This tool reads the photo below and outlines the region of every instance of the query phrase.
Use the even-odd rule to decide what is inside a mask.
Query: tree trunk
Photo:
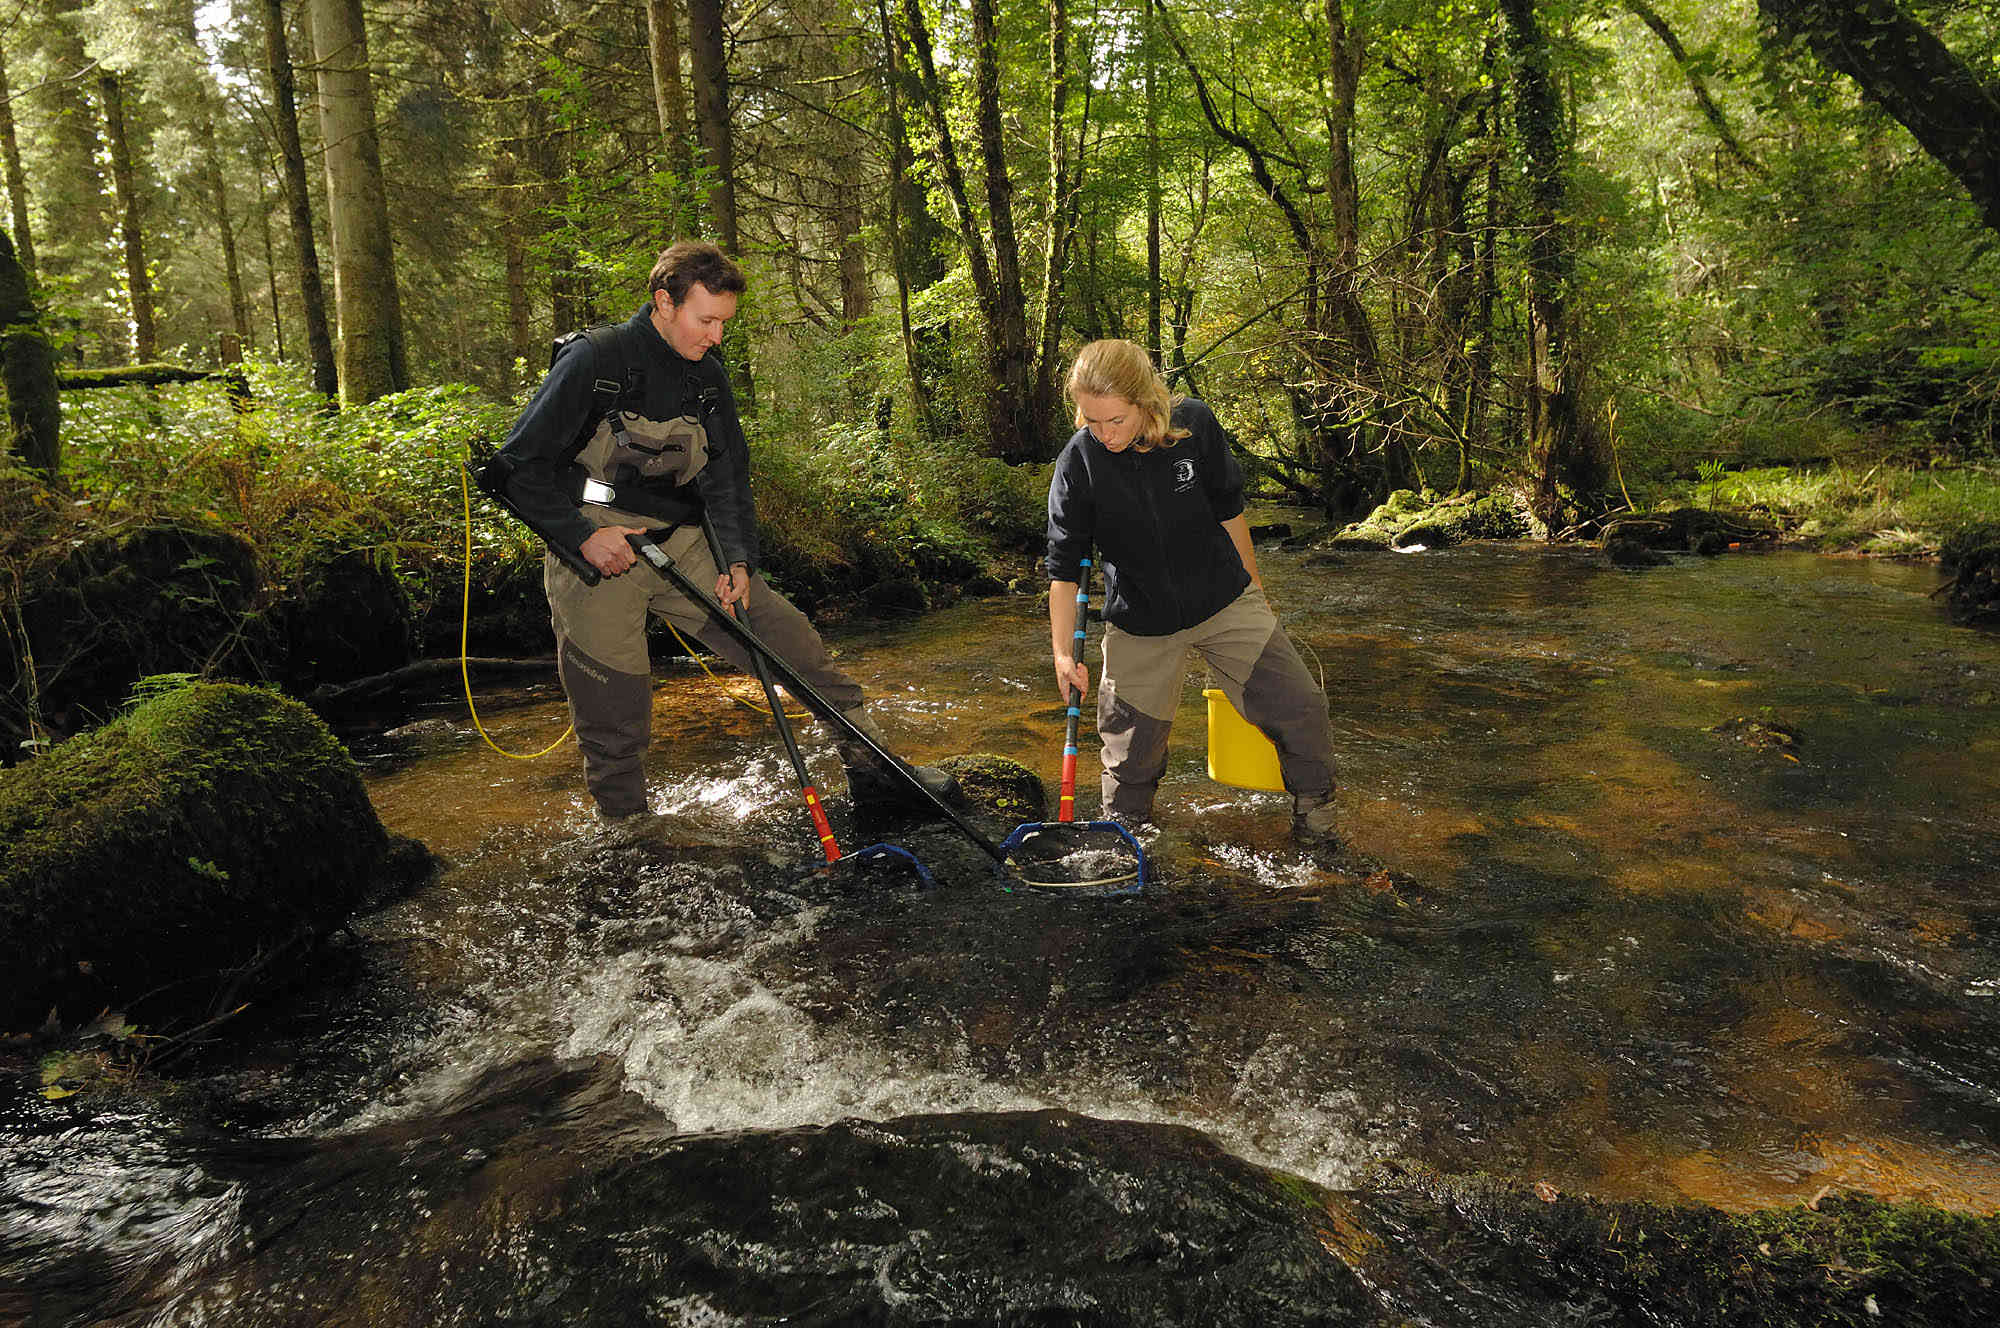
[[[338,389],[338,373],[321,276],[307,174],[298,123],[294,69],[289,53],[283,0],[264,0],[267,67],[273,90],[273,115],[283,166],[283,181],[291,233],[294,243],[300,295],[315,390],[330,398]]]
[[[1157,366],[1163,364],[1161,221],[1162,204],[1160,127],[1157,94],[1157,57],[1154,28],[1157,18],[1155,0],[1147,0],[1145,26],[1142,37],[1147,184],[1146,198],[1147,270],[1147,347]]]
[[[716,229],[716,242],[731,258],[740,256],[727,56],[727,34],[723,0],[688,0],[690,59],[697,124],[706,165],[714,172],[707,199]],[[731,325],[723,348],[740,412],[747,416],[756,412],[756,398],[744,323],[739,319]]]
[[[1022,450],[1021,416],[1028,413],[1028,310],[1020,292],[1020,266],[1014,257],[1012,297],[1004,293],[966,188],[966,175],[958,159],[958,149],[922,10],[919,0],[905,0],[902,9],[924,88],[924,106],[938,140],[938,161],[972,275],[972,285],[986,328],[986,451],[989,456],[1013,456]],[[1001,133],[991,0],[974,3],[974,77],[980,89],[980,137],[983,143]],[[997,191],[1012,239],[1012,208],[1004,165],[997,180],[988,169],[988,201]]]
[[[989,404],[989,449],[993,456],[1042,460],[1047,443],[1041,438],[1033,402],[1032,363],[1012,201],[1014,189],[1007,169],[1005,131],[1000,102],[997,0],[972,0],[975,92],[975,121],[981,152],[989,227],[992,234],[995,280],[989,318],[989,369],[998,391]]]
[[[249,302],[242,282],[235,231],[231,216],[215,126],[215,91],[209,74],[206,56],[199,45],[193,0],[180,0],[177,12],[180,34],[192,50],[192,66],[197,72],[197,86],[192,90],[196,109],[195,135],[200,157],[203,182],[218,229],[234,330],[244,346],[250,344]]]
[[[1825,65],[1848,76],[1911,132],[1923,149],[1952,172],[1968,190],[1989,229],[2000,230],[2000,93],[1893,0],[1758,0],[1762,16],[1782,33],[1800,35]]]
[[[885,45],[884,78],[885,130],[890,145],[887,225],[896,277],[905,359],[912,389],[918,431],[929,440],[941,438],[938,401],[949,381],[950,325],[919,329],[912,322],[910,302],[912,291],[927,289],[945,276],[941,247],[944,231],[931,209],[929,195],[916,173],[905,108],[923,95],[921,85],[911,74],[903,37],[893,24],[886,0],[876,0]]]
[[[1070,160],[1064,122],[1068,97],[1068,22],[1066,0],[1050,0],[1048,33],[1049,121],[1047,148],[1049,163],[1048,235],[1042,277],[1042,314],[1034,361],[1031,410],[1035,431],[1028,441],[1041,440],[1043,449],[1050,452],[1068,431],[1057,427],[1056,410],[1059,397],[1056,375],[1071,238],[1075,229],[1084,144],[1083,133],[1090,119],[1089,70],[1084,75],[1085,98],[1074,169]],[[1151,348],[1157,362],[1158,348]]]
[[[11,436],[10,450],[23,459],[24,464],[54,480],[59,476],[59,442],[60,408],[53,352],[43,331],[27,273],[21,268],[7,232],[0,230],[0,384],[4,385]]]
[[[527,278],[528,260],[519,175],[519,160],[511,149],[502,149],[497,153],[491,170],[502,218],[501,230],[510,364],[506,382],[510,389],[520,386],[514,375],[513,362],[524,362],[530,375],[540,368],[530,343],[530,303]]]
[[[18,248],[18,261],[32,282],[36,266],[28,211],[28,191],[22,164],[12,106],[12,94],[8,80],[4,51],[0,49],[0,156],[4,156],[5,183],[9,198],[11,223]]]
[[[646,0],[649,60],[652,73],[655,103],[667,168],[674,177],[677,201],[669,212],[675,232],[691,228],[696,220],[691,207],[693,165],[690,145],[686,93],[682,78],[680,33],[673,0]]]
[[[111,230],[104,204],[104,185],[97,163],[100,141],[96,128],[97,118],[85,92],[92,65],[73,18],[81,6],[78,0],[44,0],[45,38],[51,76],[39,94],[44,99],[50,136],[49,177],[40,191],[44,216],[51,224],[45,243],[37,248],[38,271],[44,276],[75,275],[89,280],[97,274],[98,257]]]
[[[157,357],[157,336],[153,294],[145,257],[135,174],[124,113],[122,83],[116,74],[101,72],[98,81],[107,148],[111,164],[120,225],[132,335],[129,351],[137,361],[150,362]]]
[[[258,218],[266,264],[267,288],[273,335],[274,357],[281,362],[288,358],[278,284],[277,269],[268,196],[268,183],[260,166],[258,174]]]
[[[716,231],[717,243],[732,257],[739,253],[726,48],[726,29],[722,0],[688,0],[690,51],[697,125],[707,166],[714,172],[708,194],[708,209]]]
[[[328,164],[330,222],[334,240],[336,303],[340,335],[338,361],[342,405],[360,405],[408,386],[391,236],[376,128],[366,33],[359,0],[311,0],[320,93],[322,133]]]
[[[1365,47],[1364,34],[1349,27],[1345,0],[1324,0],[1328,29],[1329,137],[1327,189],[1332,234],[1323,292],[1327,345],[1315,352],[1329,357],[1330,379],[1338,384],[1327,406],[1345,418],[1323,436],[1335,447],[1324,468],[1340,488],[1359,485],[1371,500],[1406,484],[1411,468],[1401,429],[1394,429],[1380,450],[1380,474],[1371,474],[1367,430],[1348,421],[1370,411],[1382,398],[1379,352],[1373,326],[1362,299],[1359,266],[1360,198],[1351,144]]]
[[[1530,0],[1501,0],[1514,57],[1515,122],[1525,152],[1529,199],[1527,281],[1529,371],[1525,407],[1533,511],[1553,531],[1563,526],[1566,509],[1596,489],[1579,400],[1579,375],[1569,340],[1569,295],[1575,267],[1564,219],[1569,146],[1560,95],[1549,68],[1549,47]]]

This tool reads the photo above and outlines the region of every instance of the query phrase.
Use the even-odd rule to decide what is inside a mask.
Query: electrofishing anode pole
[[[784,712],[778,689],[762,656],[756,650],[748,650],[754,673],[762,687],[777,730],[781,738],[806,804],[827,863],[831,864],[841,860],[842,854],[818,793],[802,757],[792,728]],[[721,543],[705,511],[700,521],[714,562],[720,572],[727,574],[728,566]],[[741,624],[743,617],[736,603],[728,605],[731,617]]]
[[[1075,790],[1078,756],[1078,734],[1083,693],[1072,681],[1067,688],[1068,703],[1057,818],[1055,822],[1030,822],[1020,825],[999,845],[1003,852],[1010,852],[1059,827],[1073,833],[1064,840],[1075,845],[1074,834],[1116,837],[1132,853],[1133,870],[1084,881],[1033,880],[1021,874],[1025,884],[1043,889],[1100,889],[1132,881],[1130,888],[1112,893],[1131,893],[1143,888],[1146,874],[1146,859],[1143,847],[1125,826],[1111,818],[1079,823],[1075,818]],[[1075,664],[1083,661],[1088,617],[1089,574],[1094,561],[1087,555],[1079,560],[1072,659]]]
[[[1073,822],[1078,756],[1078,733],[1082,693],[1072,682],[1068,692],[1068,706],[1057,819],[1059,823]],[[1084,657],[1085,635],[1088,607],[1088,584],[1093,561],[1087,556],[1081,559],[1077,587],[1072,660],[1080,663]]]
[[[627,535],[633,549],[695,603],[705,608],[718,625],[750,654],[760,657],[777,678],[819,717],[873,753],[891,776],[895,777],[1002,868],[1007,867],[1006,853],[915,776],[883,745],[853,723],[751,629],[729,614],[707,588],[696,585],[648,535]]]

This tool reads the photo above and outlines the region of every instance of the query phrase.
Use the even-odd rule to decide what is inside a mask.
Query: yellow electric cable
[[[730,691],[725,680],[711,670],[696,652],[695,646],[688,642],[669,620],[666,624],[684,651],[723,692],[733,702],[760,715],[768,716],[772,713],[768,707],[754,703]],[[804,720],[812,717],[809,711],[785,712],[785,718],[792,720]]]
[[[499,746],[485,729],[477,713],[470,685],[468,657],[469,627],[469,606],[472,564],[472,521],[469,491],[469,478],[465,469],[461,466],[461,483],[464,506],[465,532],[465,554],[461,625],[461,674],[465,697],[475,728],[488,746],[506,758],[525,761],[536,759],[552,751],[570,737],[574,729],[572,724],[555,740],[538,752],[525,755],[511,752]]]

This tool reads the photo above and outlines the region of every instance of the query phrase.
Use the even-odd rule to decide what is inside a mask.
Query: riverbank
[[[1817,553],[1866,555],[1918,560],[1936,557],[1954,535],[1980,523],[2000,519],[2000,469],[1974,464],[1935,467],[1891,462],[1834,462],[1811,465],[1708,468],[1693,478],[1650,486],[1636,495],[1648,507],[1685,505],[1765,517],[1784,532],[1786,542]]]

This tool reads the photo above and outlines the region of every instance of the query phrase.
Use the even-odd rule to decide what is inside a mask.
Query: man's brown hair
[[[673,244],[661,252],[652,271],[649,291],[666,291],[672,303],[678,306],[684,302],[691,287],[697,282],[713,294],[733,293],[740,294],[746,290],[747,282],[741,268],[712,243],[682,240]]]

